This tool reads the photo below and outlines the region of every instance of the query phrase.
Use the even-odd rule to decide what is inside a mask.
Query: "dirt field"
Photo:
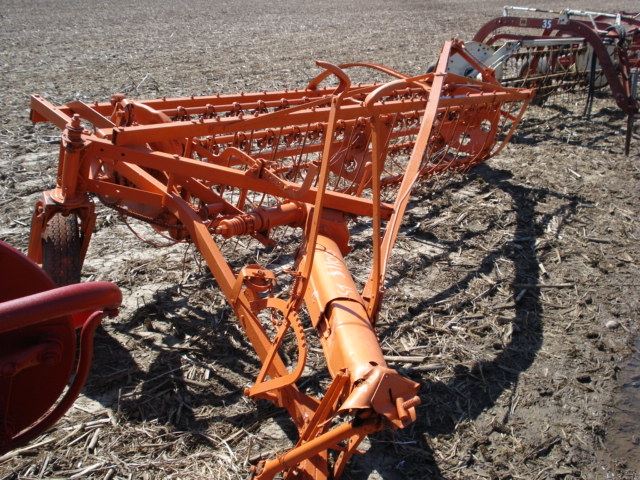
[[[640,479],[640,442],[610,429],[621,363],[631,354],[640,304],[638,294],[640,139],[635,133],[630,157],[623,156],[624,117],[604,91],[589,122],[582,117],[583,96],[566,96],[530,110],[512,142],[501,155],[465,176],[433,182],[417,191],[398,241],[379,332],[385,352],[427,357],[421,364],[393,364],[421,385],[418,421],[406,430],[372,435],[368,453],[351,460],[345,479]],[[421,73],[436,57],[444,39],[469,38],[484,22],[501,13],[502,2],[449,1],[261,2],[153,1],[71,2],[3,0],[0,10],[0,103],[3,107],[0,131],[0,239],[26,251],[32,207],[38,194],[55,183],[58,131],[29,123],[29,94],[38,93],[57,105],[73,100],[103,101],[116,91],[137,99],[301,87],[318,72],[316,58],[331,62],[372,61],[411,74]],[[82,280],[110,280],[120,285],[126,299],[120,316],[97,333],[94,366],[84,394],[57,427],[26,448],[0,457],[0,479],[67,478],[127,479],[175,478],[246,479],[251,459],[291,446],[291,427],[284,413],[265,403],[255,404],[241,394],[257,371],[257,363],[214,282],[192,247],[183,244],[161,250],[138,241],[112,211],[101,208]],[[314,351],[304,381],[314,385],[326,384],[320,352]],[[601,1],[569,5],[558,2],[534,2],[540,7],[604,8]],[[609,2],[608,11],[638,9],[637,0]],[[356,248],[350,259],[355,265],[365,253]]]

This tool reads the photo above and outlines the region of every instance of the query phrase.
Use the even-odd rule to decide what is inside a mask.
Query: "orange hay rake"
[[[470,55],[460,41],[446,42],[434,72],[414,78],[375,64],[334,65],[318,62],[323,71],[303,89],[268,92],[138,101],[114,94],[110,102],[90,105],[75,101],[58,108],[39,96],[32,96],[32,121],[50,121],[62,130],[57,187],[41,195],[33,219],[29,253],[60,284],[77,282],[95,222],[93,197],[122,214],[147,222],[159,232],[177,241],[191,241],[202,255],[262,363],[254,384],[245,391],[249,397],[267,399],[288,411],[300,434],[292,449],[255,466],[254,478],[338,478],[365,435],[388,427],[401,429],[415,420],[419,385],[387,366],[374,329],[383,301],[385,272],[414,183],[445,172],[463,172],[500,151],[512,135],[533,93],[499,85],[492,72]],[[322,399],[303,394],[296,384],[306,364],[310,329],[316,330],[332,381]],[[350,228],[355,217],[371,238],[369,276],[359,289],[348,269]],[[226,246],[240,236],[265,248],[264,263],[232,268]],[[352,85],[346,70],[357,67],[382,72],[393,78],[388,83]],[[453,54],[464,57],[480,73],[481,81],[444,71]],[[284,268],[278,268],[269,252],[289,253],[292,262]],[[338,79],[337,87],[321,87],[331,76]]]

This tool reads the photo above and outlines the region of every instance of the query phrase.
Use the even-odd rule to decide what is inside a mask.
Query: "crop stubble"
[[[388,281],[389,288],[379,330],[383,347],[397,368],[422,384],[418,421],[407,430],[373,435],[368,455],[354,458],[345,476],[353,479],[448,478],[603,478],[606,473],[622,478],[635,472],[633,445],[628,453],[607,451],[608,419],[612,413],[619,364],[629,353],[638,311],[638,138],[636,134],[629,159],[621,155],[623,118],[609,98],[598,99],[591,122],[581,118],[582,96],[561,97],[543,108],[532,107],[512,144],[497,158],[464,177],[438,180],[419,188],[404,223]],[[502,2],[317,2],[308,5],[286,2],[90,2],[78,3],[4,1],[0,14],[2,123],[0,129],[0,238],[24,250],[35,195],[54,184],[57,132],[47,126],[32,127],[28,120],[28,95],[38,92],[53,102],[104,100],[117,91],[134,98],[207,94],[303,86],[317,72],[312,61],[373,61],[410,73],[420,73],[435,58],[443,41],[452,37],[469,38],[482,23],[501,13]],[[258,368],[219,291],[191,247],[179,245],[161,251],[136,240],[112,211],[102,209],[82,280],[103,279],[117,282],[127,298],[121,315],[99,331],[93,371],[82,398],[53,430],[25,449],[0,458],[0,478],[243,478],[253,457],[289,446],[291,430],[283,414],[265,403],[254,404],[241,395]],[[327,384],[320,352],[312,351],[305,381],[310,392]],[[357,278],[365,276],[358,262],[367,255],[366,241],[356,235],[350,261]],[[609,6],[610,10],[638,7],[628,0]],[[581,2],[580,8],[600,8],[599,2]],[[560,2],[537,2],[537,6],[564,7]]]

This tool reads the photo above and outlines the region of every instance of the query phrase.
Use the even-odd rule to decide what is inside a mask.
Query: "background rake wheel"
[[[77,214],[64,215],[56,212],[49,221],[42,236],[42,268],[51,278],[57,286],[63,286],[80,282],[81,270],[81,262],[80,257],[81,241]]]

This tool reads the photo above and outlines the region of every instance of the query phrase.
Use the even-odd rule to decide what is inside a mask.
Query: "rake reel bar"
[[[57,187],[43,194],[34,214],[29,256],[41,262],[43,234],[54,215],[77,215],[82,238],[73,254],[83,259],[95,220],[92,195],[120,213],[149,223],[153,228],[176,241],[191,241],[202,255],[262,363],[254,385],[245,391],[250,397],[267,399],[288,411],[299,432],[299,442],[287,452],[257,465],[254,478],[270,479],[281,472],[284,479],[338,477],[366,434],[388,427],[402,428],[415,420],[419,385],[386,366],[374,325],[383,302],[385,272],[412,188],[417,182],[445,172],[463,172],[498,152],[508,141],[532,96],[531,92],[501,86],[481,64],[482,81],[444,72],[453,52],[474,61],[460,41],[446,43],[435,72],[414,78],[375,64],[334,65],[318,62],[324,71],[303,90],[137,101],[116,94],[109,103],[89,105],[77,101],[58,108],[37,95],[32,98],[32,120],[52,122],[63,130]],[[305,368],[309,340],[304,330],[312,326],[318,334],[332,380],[322,399],[305,394],[295,385]],[[349,271],[350,221],[358,216],[366,224],[371,240],[370,276],[363,288],[358,288]],[[352,85],[346,71],[356,67],[385,72],[396,79],[384,84]],[[248,260],[252,248],[264,248],[262,266],[246,261],[244,267],[233,269],[229,262]],[[228,248],[239,236],[251,243],[251,248]],[[338,79],[337,87],[319,87],[330,76]],[[284,251],[293,261],[284,269],[279,262]],[[297,352],[290,362],[282,351]]]

